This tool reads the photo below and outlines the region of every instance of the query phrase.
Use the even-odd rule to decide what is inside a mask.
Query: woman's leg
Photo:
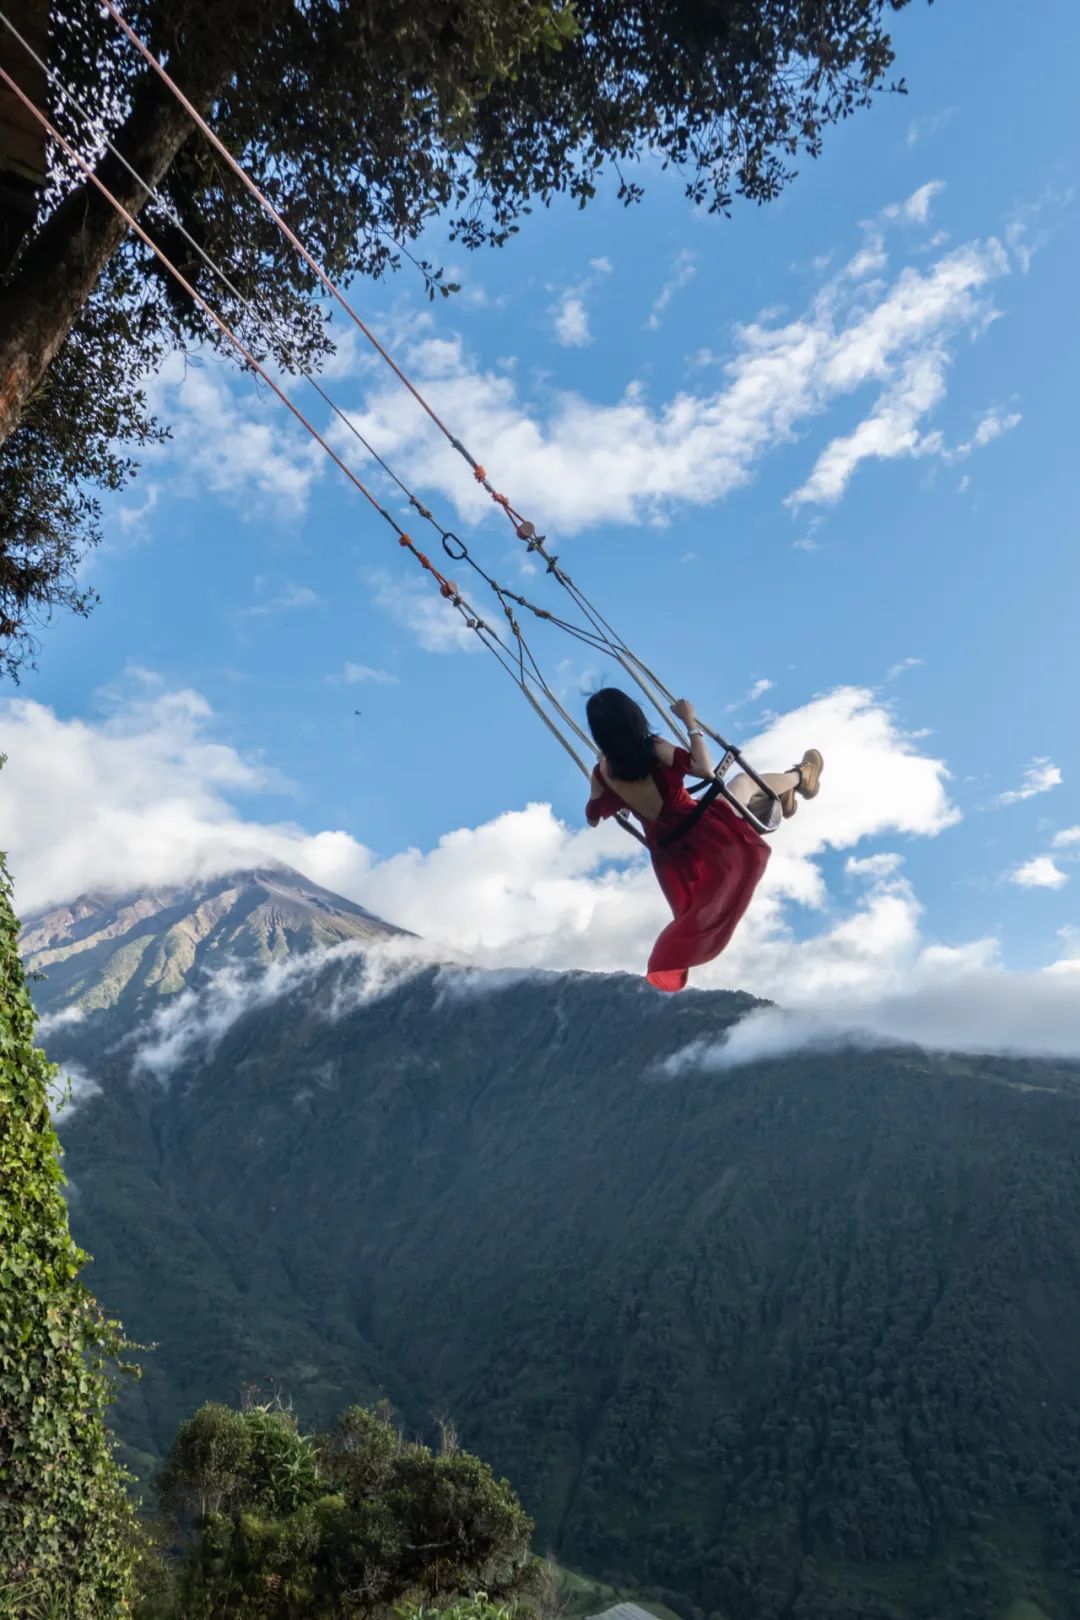
[[[741,804],[752,808],[752,802],[755,797],[765,798],[756,782],[746,774],[740,774],[727,784],[730,792]],[[797,770],[783,773],[763,774],[760,780],[779,797],[789,794],[799,785],[800,774]]]
[[[806,798],[816,797],[823,763],[820,751],[808,749],[799,765],[788,772],[762,775],[761,781],[778,796],[785,819],[792,816],[796,809],[796,792]],[[734,798],[752,810],[759,820],[764,820],[769,802],[752,778],[744,773],[735,778],[728,786]]]

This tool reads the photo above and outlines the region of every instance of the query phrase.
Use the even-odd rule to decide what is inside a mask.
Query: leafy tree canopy
[[[328,1436],[303,1435],[291,1413],[275,1407],[239,1411],[208,1404],[181,1427],[162,1474],[159,1491],[162,1510],[186,1541],[183,1567],[174,1581],[162,1583],[160,1563],[150,1571],[151,1590],[140,1612],[144,1620],[221,1614],[323,1620],[338,1616],[385,1614],[395,1604],[410,1601],[426,1614],[482,1588],[501,1599],[527,1589],[534,1577],[528,1546],[533,1527],[507,1483],[496,1479],[487,1465],[450,1444],[440,1454],[404,1439],[385,1410],[347,1409]],[[486,1608],[467,1620],[490,1620]]]
[[[468,246],[503,243],[531,207],[567,193],[585,205],[610,164],[626,203],[642,195],[633,162],[649,151],[684,173],[688,197],[712,211],[727,211],[735,196],[766,202],[781,190],[799,153],[817,154],[826,127],[868,103],[885,82],[894,54],[884,22],[908,0],[379,0],[241,0],[225,8],[211,0],[132,0],[126,13],[333,277],[384,274],[438,213]],[[13,677],[35,650],[34,629],[56,606],[87,612],[94,598],[76,579],[76,563],[100,533],[97,491],[118,489],[132,473],[132,453],[159,433],[143,383],[169,349],[209,338],[202,317],[67,161],[57,157],[36,224],[0,289],[0,666]],[[242,298],[255,297],[290,334],[286,364],[317,363],[331,346],[315,280],[104,14],[83,6],[53,11],[50,63],[140,172],[167,197],[168,218],[150,208],[153,231],[186,274],[260,355],[268,346],[239,301],[217,288],[175,226],[179,221],[228,272]],[[99,175],[136,212],[146,198],[107,152]],[[54,88],[49,111],[66,135],[86,150],[86,127]],[[439,269],[420,261],[430,295],[447,290]]]

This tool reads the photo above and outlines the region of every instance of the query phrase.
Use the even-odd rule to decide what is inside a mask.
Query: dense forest
[[[207,1403],[181,1426],[156,1484],[160,1518],[141,1551],[135,1620],[192,1620],[196,1616],[249,1620],[305,1620],[442,1614],[479,1593],[517,1608],[527,1599],[531,1620],[539,1620],[551,1584],[528,1548],[532,1526],[506,1481],[496,1481],[487,1465],[459,1448],[447,1431],[438,1452],[406,1439],[388,1411],[350,1407],[325,1434],[306,1433],[288,1407],[275,1402],[232,1408]],[[460,1620],[502,1620],[465,1609]]]
[[[693,1041],[719,1039],[750,998],[700,992],[665,1000],[634,979],[583,975],[489,976],[416,962],[376,971],[354,945],[279,977],[275,994],[208,970],[213,958],[278,950],[262,887],[232,880],[231,899],[208,906],[206,894],[144,902],[95,935],[94,916],[46,926],[57,974],[69,950],[93,959],[110,990],[96,997],[89,968],[79,978],[87,1016],[54,1026],[48,1045],[80,1077],[82,1097],[64,1124],[74,1232],[95,1256],[91,1282],[136,1338],[157,1343],[118,1412],[128,1456],[145,1475],[201,1400],[233,1401],[245,1384],[286,1390],[305,1423],[327,1424],[344,1404],[389,1396],[415,1434],[431,1436],[436,1415],[451,1415],[465,1445],[510,1479],[537,1526],[537,1547],[616,1586],[631,1583],[684,1614],[751,1620],[989,1620],[1011,1613],[1074,1620],[1080,1564],[1080,1070],[1014,1059],[935,1057],[914,1049],[816,1050],[730,1070],[666,1072],[664,1060]],[[166,937],[189,939],[187,991],[156,995],[153,975],[125,979],[110,964],[147,934],[137,959],[152,960]]]

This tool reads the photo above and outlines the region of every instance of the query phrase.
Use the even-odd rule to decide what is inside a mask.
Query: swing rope
[[[2,67],[0,74],[9,87],[240,354],[244,363],[260,376],[397,535],[399,540],[434,577],[442,593],[497,659],[583,773],[592,774],[531,689],[534,685],[561,720],[590,750],[594,745],[551,690],[510,606],[512,601],[587,645],[612,656],[685,745],[690,741],[670,717],[671,691],[631,649],[546,548],[545,539],[489,481],[485,470],[450,430],[284,220],[110,0],[103,0],[105,8],[326,288],[450,442],[469,463],[475,477],[505,514],[529,552],[542,556],[548,572],[569,595],[591,628],[570,622],[502,586],[473,559],[461,539],[445,528],[375,449],[308,368],[299,361],[274,317],[263,314],[194,238],[159,191],[146,182],[108,138],[104,144],[286,359],[304,378],[425,521],[437,531],[448,557],[468,562],[496,595],[515,643],[517,657],[466,602],[455,585],[437,569],[396,520],[261,365],[241,339],[197,291]],[[91,115],[0,10],[0,19],[99,139],[100,134]],[[705,724],[702,729],[726,751],[705,797],[709,801],[724,789],[722,777],[736,757],[763,789],[764,784],[730,744]],[[619,818],[628,831],[641,838],[626,818]],[[749,811],[749,818],[764,831],[768,829]],[[741,814],[747,809],[731,799]]]
[[[451,580],[440,571],[349,466],[335,451],[230,327],[188,281],[148,233],[95,174],[91,166],[0,65],[0,78],[43,128],[152,252],[203,312],[239,352],[245,364],[260,377],[394,531],[401,547],[410,551],[424,570],[431,573],[441,592],[523,693],[532,707],[585,776],[591,778],[591,770],[546,711],[531,687],[538,687],[543,696],[588,746],[589,740],[569,716],[543,676],[538,663],[516,625],[519,650],[516,665],[513,652],[484,621]],[[433,515],[402,483],[377,453],[370,451],[419,510],[443,534]],[[243,298],[205,252],[201,255],[252,313],[261,320],[250,301]],[[163,207],[167,204],[118,153],[134,180]],[[25,44],[7,16],[0,11],[0,20]],[[339,415],[345,415],[316,383],[318,390]],[[87,112],[66,89],[67,98],[87,118]],[[366,440],[358,432],[356,436],[370,450]],[[624,823],[636,838],[636,829]]]
[[[673,695],[636,656],[558,564],[558,560],[545,550],[544,539],[489,479],[485,468],[446,424],[438,413],[265,195],[263,191],[173,79],[156,55],[132,28],[112,0],[102,0],[105,9],[152,70],[159,76],[199,129],[328,292],[416,400],[448,442],[466,460],[476,480],[505,513],[520,540],[543,557],[549,572],[569,592],[599,634],[606,638],[608,649],[686,747],[689,740],[669,714]],[[723,745],[720,735],[706,727],[709,735]]]

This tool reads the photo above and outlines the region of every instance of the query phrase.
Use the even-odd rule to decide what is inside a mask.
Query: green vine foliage
[[[50,1120],[48,1088],[57,1073],[34,1043],[35,1018],[18,953],[18,929],[6,865],[0,853],[0,1616],[5,1620],[105,1620],[129,1615],[135,1540],[134,1517],[104,1420],[123,1343],[118,1324],[106,1319],[79,1278],[86,1257],[70,1236],[58,1142]]]
[[[435,1608],[421,1604],[408,1604],[394,1610],[396,1620],[514,1620],[514,1611],[507,1605],[494,1602],[482,1591],[472,1596],[460,1598],[447,1607]]]

